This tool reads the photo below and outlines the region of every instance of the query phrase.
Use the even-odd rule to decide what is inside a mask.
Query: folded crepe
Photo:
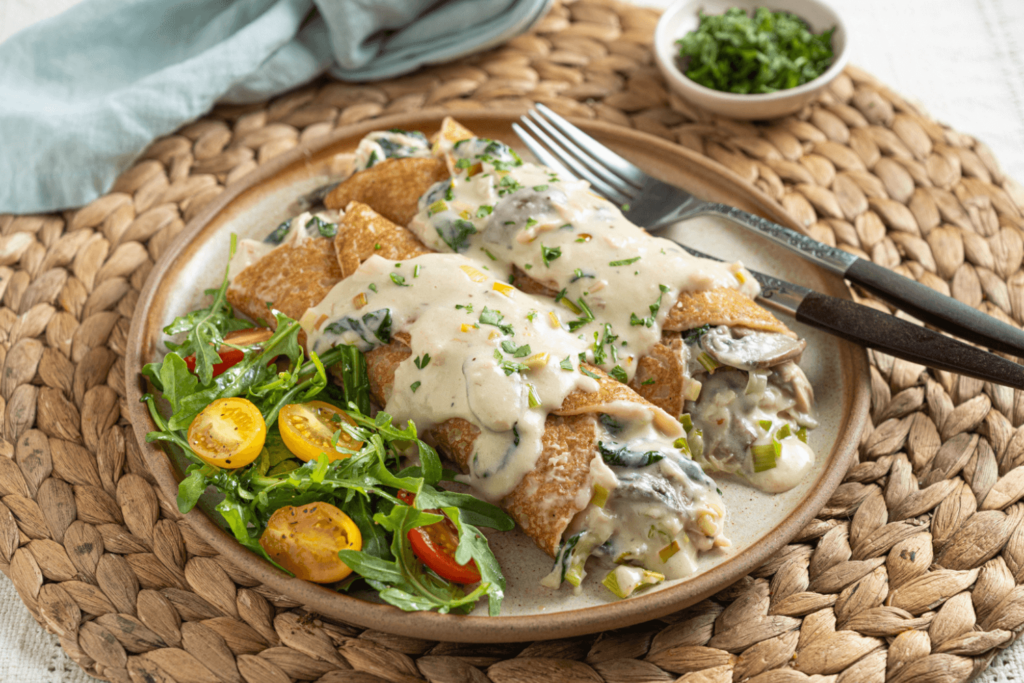
[[[589,554],[616,551],[616,558],[679,576],[692,570],[697,551],[728,544],[723,534],[725,511],[712,480],[673,448],[673,440],[684,435],[678,422],[627,386],[609,377],[602,369],[579,362],[578,371],[593,379],[586,390],[573,389],[544,417],[537,457],[503,488],[499,502],[540,549],[558,559],[560,571],[576,583],[584,577],[583,565]],[[334,240],[291,235],[282,246],[248,258],[250,263],[231,284],[230,297],[244,312],[259,311],[258,300],[288,301],[289,312],[301,317],[311,350],[323,350],[324,330],[345,330],[371,337],[354,316],[338,316],[336,307],[367,310],[372,306],[354,302],[370,292],[337,294],[341,285],[375,267],[393,268],[408,260],[404,275],[415,279],[420,266],[428,273],[447,266],[464,281],[467,266],[448,262],[462,257],[433,254],[410,231],[391,222],[365,204],[351,201],[337,218]],[[480,450],[494,443],[494,435],[469,413],[430,424],[424,433],[463,472],[472,473]],[[413,337],[396,327],[385,343],[375,343],[366,353],[372,399],[387,408],[394,396],[396,375],[411,364]],[[616,537],[611,523],[639,502],[648,507],[661,505],[670,530],[650,541],[645,533],[664,522],[647,520],[642,543],[632,531]],[[610,467],[605,454],[627,425],[635,425],[650,448],[666,452],[638,454],[643,462],[627,463],[631,453],[625,445],[618,446]],[[290,266],[317,285],[314,293],[302,294],[286,273]],[[647,480],[663,481],[658,486],[672,495],[664,501],[655,501]],[[484,274],[471,267],[470,286],[477,286]],[[340,284],[326,297],[320,296],[325,285],[335,280]],[[684,552],[670,552],[664,561],[658,552],[673,544]],[[254,274],[261,272],[276,273],[264,283]],[[312,296],[319,296],[324,300],[309,305]],[[415,399],[415,390],[403,399]],[[415,420],[421,426],[430,420]]]
[[[553,171],[524,164],[514,151],[499,142],[479,139],[455,121],[447,118],[430,149],[424,145],[417,153],[443,159],[449,175],[424,191],[409,226],[427,249],[465,253],[485,253],[497,268],[507,268],[512,283],[523,292],[548,297],[576,309],[572,296],[565,293],[578,279],[595,277],[575,250],[571,257],[556,261],[572,243],[550,248],[545,242],[569,229],[576,242],[600,243],[602,239],[612,240],[619,251],[641,242],[650,257],[654,241],[679,254],[659,269],[666,273],[694,266],[699,273],[692,284],[671,289],[674,301],[656,301],[668,311],[660,323],[660,337],[629,346],[644,349],[626,364],[629,384],[639,395],[673,415],[690,414],[696,456],[708,470],[741,474],[759,487],[777,491],[794,486],[813,462],[813,452],[795,443],[813,425],[813,390],[797,363],[806,345],[792,330],[753,300],[757,282],[737,264],[719,264],[682,254],[675,245],[651,236],[626,221],[616,207],[574,184],[561,182]],[[396,187],[408,187],[403,175],[415,176],[412,158],[394,158],[383,164]],[[341,185],[347,198],[365,201],[377,210],[376,195],[362,192],[358,173]],[[576,225],[582,216],[632,234],[628,240]],[[786,442],[773,462],[754,463],[754,449]],[[522,245],[539,245],[544,259],[530,258]],[[573,272],[551,268],[566,263],[582,266]],[[590,302],[599,322],[605,322],[593,298]],[[606,263],[618,259],[617,251],[607,251]],[[620,299],[633,302],[638,296],[624,292]],[[638,259],[627,259],[607,265],[629,265]],[[733,398],[722,410],[723,397]]]

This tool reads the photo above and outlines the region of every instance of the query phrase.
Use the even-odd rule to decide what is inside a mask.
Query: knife
[[[942,334],[850,300],[830,296],[747,268],[763,288],[758,300],[768,306],[794,315],[797,321],[847,340],[917,364],[1019,389],[1024,389],[1024,366],[946,336]],[[721,260],[685,246],[679,245],[695,256],[716,260]]]
[[[890,303],[925,323],[944,330],[956,336],[992,349],[1024,358],[1024,332],[953,298],[942,294],[925,285],[840,249],[832,247],[755,215],[723,204],[702,202],[698,212],[688,212],[688,215],[712,214],[722,216],[744,227],[751,228],[774,242],[791,250],[805,259],[858,285],[875,296]]]

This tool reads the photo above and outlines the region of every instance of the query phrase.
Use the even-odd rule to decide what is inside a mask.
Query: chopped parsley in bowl
[[[690,104],[713,113],[736,119],[763,120],[795,113],[815,99],[841,73],[847,62],[847,37],[844,23],[834,9],[821,0],[680,0],[668,8],[659,21],[654,40],[655,57],[668,85]]]
[[[774,12],[765,7],[758,7],[752,16],[741,8],[734,7],[719,15],[700,14],[700,26],[677,41],[680,61],[686,63],[685,76],[711,89],[741,94],[770,93],[803,85],[822,75],[832,63],[834,54],[831,43],[834,27],[816,34],[798,16],[785,12]]]

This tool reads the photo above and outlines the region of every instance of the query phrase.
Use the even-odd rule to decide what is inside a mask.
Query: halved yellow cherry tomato
[[[189,446],[206,463],[222,468],[233,469],[250,464],[260,453],[264,445],[266,434],[266,424],[259,410],[252,402],[240,397],[216,399],[195,417],[189,427],[187,434]]]
[[[338,451],[331,443],[334,433],[341,428],[342,421],[356,427],[353,420],[340,409],[323,401],[313,401],[303,404],[288,404],[281,409],[278,419],[280,432],[285,445],[295,456],[304,461],[317,460],[321,452],[327,454],[329,462],[347,458],[351,454]],[[357,452],[364,444],[355,440],[343,431],[337,442],[338,447]]]
[[[322,502],[314,502],[300,507],[286,506],[278,509],[271,517],[259,541],[271,558],[298,578],[317,583],[332,583],[347,577],[353,571],[337,556],[340,550],[362,550],[362,536],[355,523],[343,512],[333,505]]]

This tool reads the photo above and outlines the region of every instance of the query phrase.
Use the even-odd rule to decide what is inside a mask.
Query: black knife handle
[[[841,299],[810,291],[796,310],[796,320],[861,345],[876,349],[890,355],[930,367],[1024,390],[1024,367],[1000,357],[891,315],[846,299]]]
[[[947,331],[951,334],[989,348],[1024,358],[1024,332],[979,311],[957,300],[939,293],[927,286],[863,259],[858,258],[846,271],[843,277],[859,285],[879,298],[889,302],[925,323]]]

